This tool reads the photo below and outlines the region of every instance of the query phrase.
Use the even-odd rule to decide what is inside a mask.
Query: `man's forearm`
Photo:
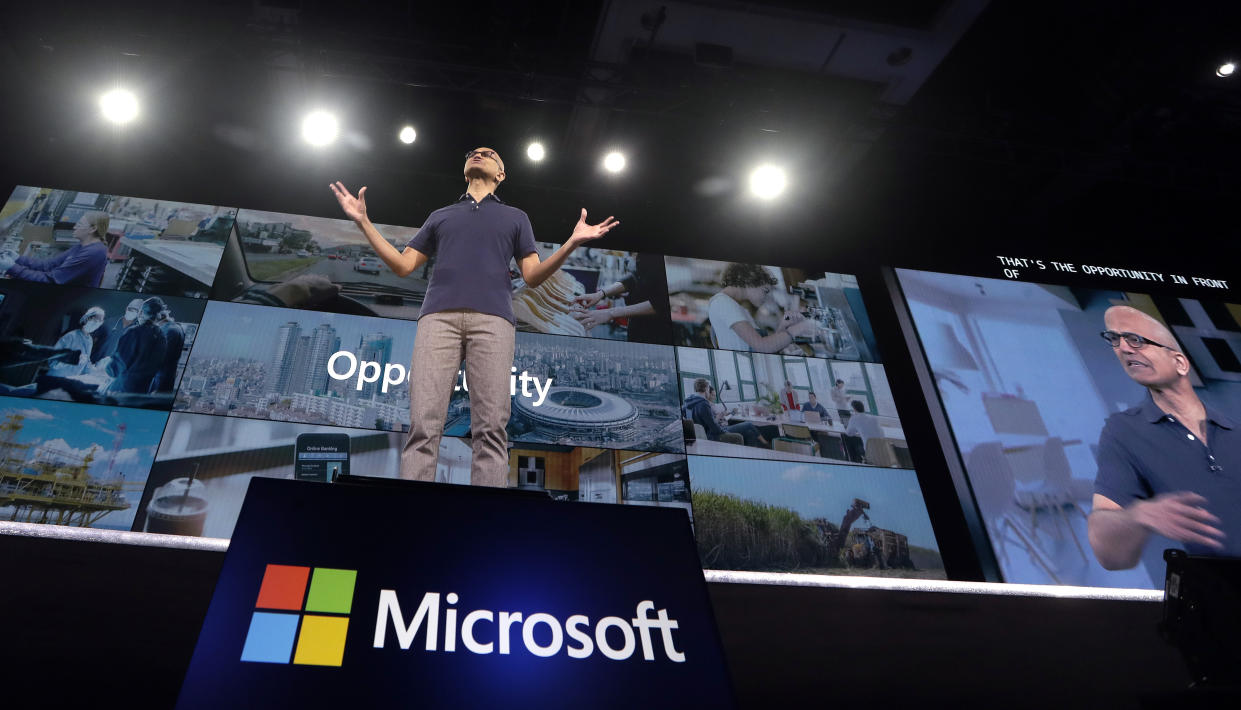
[[[566,242],[546,260],[533,266],[529,275],[523,275],[528,287],[535,288],[552,275],[561,267],[569,255],[575,250],[576,246],[570,242]]]
[[[389,243],[378,231],[369,219],[354,221],[361,231],[376,254],[393,272],[402,277],[406,276],[423,263],[417,259],[409,259]]]
[[[1104,568],[1110,570],[1130,569],[1137,565],[1141,557],[1142,550],[1149,536],[1149,531],[1136,520],[1132,507],[1108,510],[1096,510],[1091,513],[1088,520],[1088,537],[1097,559]]]

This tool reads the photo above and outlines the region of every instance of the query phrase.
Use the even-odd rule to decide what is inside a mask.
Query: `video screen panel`
[[[141,532],[222,538],[230,538],[250,480],[255,476],[330,482],[340,473],[398,478],[405,434],[280,421],[253,421],[239,418],[175,412],[168,416],[166,431],[155,454],[153,444],[144,463],[151,475],[130,488],[129,525],[113,527]],[[685,456],[653,452],[510,443],[509,487],[542,492],[555,500],[675,507],[690,511],[689,477]],[[470,485],[471,441],[445,436],[441,439],[435,481],[442,483]],[[33,418],[48,418],[46,414],[17,409]]]
[[[237,213],[236,226],[226,245],[229,258],[223,259],[212,292],[212,299],[358,315],[417,320],[434,270],[434,254],[423,267],[406,277],[396,276],[381,260],[352,221],[246,209]],[[556,273],[533,290],[526,285],[515,261],[510,263],[516,324],[519,331],[665,344],[671,344],[663,256],[585,247],[575,250]],[[377,230],[400,253],[420,230],[394,225],[376,225]],[[562,246],[556,243],[540,242],[535,244],[540,258],[546,260]]]
[[[1138,442],[1105,436],[1105,429],[1152,415],[1141,438],[1149,446],[1178,424],[1163,420],[1142,383],[1158,356],[1174,362],[1177,351],[1185,354],[1185,379],[1196,398],[1225,421],[1236,422],[1241,411],[1241,326],[1236,305],[1119,290],[1059,286],[900,269],[897,274],[933,385],[951,430],[952,442],[962,461],[970,497],[965,503],[976,507],[1006,582],[1160,588],[1165,578],[1161,550],[1182,544],[1152,534],[1135,563],[1123,569],[1104,570],[1089,539],[1087,520],[1101,491],[1123,506],[1160,494],[1155,484],[1168,472]],[[1178,491],[1211,485],[1219,476],[1209,470],[1206,449],[1182,428],[1154,457],[1176,460]],[[1115,305],[1153,339],[1155,331],[1168,332],[1170,342],[1145,350],[1111,346],[1100,334],[1109,329],[1104,316]],[[1227,529],[1241,514],[1235,495],[1208,495],[1207,507]],[[1123,469],[1138,490],[1120,490],[1112,474]],[[1241,554],[1236,542],[1225,541],[1225,554]]]
[[[119,530],[130,530],[168,416],[166,412],[52,401],[35,402],[0,396],[0,520]]]
[[[175,411],[397,431],[409,430],[408,365],[413,348],[416,324],[397,320],[212,301],[203,316],[201,344],[190,355],[175,404]]]
[[[512,409],[507,430],[510,442],[684,453],[684,440],[680,419],[673,347],[648,344],[616,342],[519,332],[516,336]],[[470,414],[468,388],[458,388],[451,397],[445,434],[464,437],[469,430]]]
[[[519,277],[520,271],[515,262],[511,266],[514,276],[513,305],[519,331],[663,344],[672,344],[671,327],[668,318],[668,296],[663,256],[657,254],[630,252],[582,246],[569,255],[557,273],[534,289],[529,289]],[[542,260],[550,258],[562,245],[555,243],[536,243],[537,252]]]
[[[805,270],[677,257],[665,257],[674,343],[683,346],[798,355],[846,360],[876,362],[880,361],[872,330],[854,276],[830,273],[810,273]]]
[[[688,456],[697,545],[704,568],[817,574],[946,579],[946,573],[915,472],[911,470],[799,462],[745,460],[692,455]]]
[[[171,409],[177,384],[196,336],[206,302],[198,299],[139,295],[128,292],[16,281],[0,281],[0,351],[4,358],[0,370],[0,395],[163,409]]]
[[[384,264],[352,221],[246,209],[237,214],[237,228],[227,243],[227,257],[222,262],[211,293],[212,299],[368,316],[377,316],[413,320],[418,317],[433,266],[431,262],[407,277],[398,277]],[[419,229],[389,225],[375,225],[382,235],[400,252]]]
[[[830,461],[875,466],[912,467],[912,461],[883,366],[876,363],[828,360],[794,355],[769,354],[677,347],[677,365],[682,395],[682,413],[687,440],[687,453],[694,454],[816,462]]]
[[[409,371],[417,323],[250,305],[211,302],[203,319],[203,344],[190,356],[174,408],[178,411],[408,432],[410,388],[418,386],[418,373]],[[514,360],[512,413],[508,427],[510,439],[520,442],[684,452],[672,347],[518,333]],[[467,436],[470,424],[469,383],[459,376],[448,410],[445,435]]]
[[[684,455],[658,452],[524,444],[516,442],[510,446],[510,487],[533,490],[544,490],[556,500],[682,508],[692,518],[687,462]],[[468,467],[465,479],[452,482],[468,482]]]
[[[121,290],[157,295],[207,298],[238,211],[234,208],[58,189],[18,186],[0,211],[0,271],[9,279]]]
[[[331,482],[334,473],[350,473],[382,477],[397,477],[400,452],[405,437],[397,433],[296,423],[285,421],[257,421],[230,417],[174,412],[169,417],[166,431],[151,469],[150,478],[132,519],[132,531],[223,538],[230,538],[250,480],[256,476]]]

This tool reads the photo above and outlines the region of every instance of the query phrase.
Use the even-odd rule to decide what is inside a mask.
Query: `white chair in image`
[[[819,455],[819,445],[813,438],[809,428],[804,425],[785,423],[782,427],[784,435],[773,440],[771,447],[775,450],[814,456]]]
[[[1040,512],[1049,513],[1053,522],[1056,536],[1062,539],[1061,523],[1063,523],[1083,560],[1089,560],[1073,525],[1072,517],[1079,517],[1084,523],[1087,514],[1076,503],[1082,495],[1081,487],[1075,485],[1070,465],[1065,452],[1065,443],[1060,437],[1052,437],[1040,444],[1002,448],[1003,452],[1013,471],[1017,484],[1015,499],[1018,506],[1029,512],[1032,530],[1038,530]]]
[[[1043,570],[1055,584],[1061,583],[1053,563],[1037,543],[1035,532],[1025,524],[1026,516],[1016,502],[1016,481],[1011,467],[1000,442],[985,442],[974,447],[966,457],[966,468],[972,489],[993,546],[1004,567],[1009,568],[1008,544],[1016,543],[1027,553],[1031,561]]]
[[[725,432],[719,437],[719,442],[738,445],[744,445],[744,438],[739,434],[730,432]],[[710,441],[703,426],[696,422],[692,422],[692,427],[696,441]],[[684,420],[688,422],[692,420]]]
[[[866,461],[874,466],[885,467],[901,467],[896,451],[897,447],[908,448],[905,440],[885,437],[867,439],[865,443]]]

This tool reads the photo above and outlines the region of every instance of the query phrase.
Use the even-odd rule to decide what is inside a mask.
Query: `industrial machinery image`
[[[127,484],[122,473],[116,470],[115,459],[124,439],[125,424],[119,425],[107,472],[102,478],[91,477],[87,472],[94,460],[93,454],[80,457],[16,441],[23,427],[24,416],[10,413],[0,424],[0,515],[11,521],[90,527],[112,512],[128,509],[131,505],[122,492],[134,486],[141,487],[141,482]]]

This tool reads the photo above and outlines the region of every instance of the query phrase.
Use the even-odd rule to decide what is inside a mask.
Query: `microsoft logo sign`
[[[341,667],[357,572],[353,570],[267,564],[255,607],[269,611],[254,611],[241,655],[241,661],[289,664],[312,665]]]
[[[649,599],[638,602],[634,616],[605,616],[594,621],[584,614],[572,614],[564,620],[548,612],[531,613],[478,609],[467,612],[459,622],[459,594],[425,591],[412,619],[406,622],[396,590],[380,589],[372,647],[386,649],[389,625],[394,629],[400,649],[410,650],[419,632],[425,633],[424,649],[429,652],[456,652],[458,639],[469,653],[509,655],[513,648],[514,625],[520,628],[520,640],[529,654],[544,658],[564,654],[573,659],[586,659],[598,652],[612,661],[627,661],[640,649],[643,661],[655,663],[660,644],[667,660],[684,664],[687,655],[677,648],[673,633],[680,623]],[[240,658],[248,662],[341,667],[357,575],[357,570],[267,564]]]

